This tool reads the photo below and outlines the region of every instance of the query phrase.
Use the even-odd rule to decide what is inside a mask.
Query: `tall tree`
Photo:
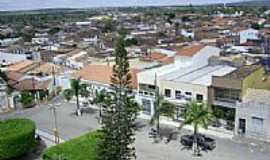
[[[100,91],[96,91],[95,96],[93,100],[93,103],[97,105],[98,105],[99,109],[99,121],[101,124],[102,120],[102,108],[105,104],[106,92],[104,89]]]
[[[72,98],[74,95],[74,91],[71,89],[66,89],[63,91],[63,95],[66,101],[67,99],[68,103]]]
[[[170,118],[173,118],[175,115],[176,108],[175,105],[164,99],[164,97],[158,94],[157,93],[154,103],[154,114],[151,119],[150,124],[156,124],[157,135],[158,134],[159,136],[160,130],[160,116],[166,116]]]
[[[115,54],[115,64],[113,67],[113,74],[111,78],[112,90],[106,97],[106,106],[104,110],[102,131],[104,136],[99,144],[98,155],[98,160],[127,160],[136,159],[135,149],[134,145],[135,137],[135,121],[138,111],[138,105],[131,94],[131,74],[130,74],[128,58],[123,38],[121,36],[117,41],[114,56]]]
[[[76,97],[76,102],[77,108],[76,112],[79,117],[81,115],[81,111],[79,101],[79,95],[81,86],[80,84],[80,80],[79,78],[77,79],[72,79],[71,82],[71,89],[73,90]]]
[[[213,120],[214,118],[213,114],[209,110],[209,109],[204,103],[200,103],[195,101],[193,101],[187,104],[187,110],[185,114],[185,119],[183,124],[181,127],[184,125],[193,125],[194,130],[193,146],[193,154],[197,157],[200,153],[199,147],[197,141],[198,137],[199,127],[202,127],[206,129],[208,128],[209,122]]]

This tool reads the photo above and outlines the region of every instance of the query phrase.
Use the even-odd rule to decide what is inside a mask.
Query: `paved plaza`
[[[185,134],[191,133],[191,131],[185,130],[180,131],[178,138],[166,144],[166,138],[158,142],[153,142],[155,141],[147,136],[151,128],[146,120],[140,120],[137,121],[138,127],[136,138],[136,145],[138,160],[189,160],[193,159],[191,155],[191,150],[186,150],[179,142],[179,136]],[[195,159],[208,160],[270,160],[270,144],[256,141],[248,142],[245,140],[241,140],[237,138],[232,139],[210,136],[216,140],[217,148],[207,153],[202,151],[202,157]],[[73,138],[93,130],[100,128],[98,121],[98,111],[91,109],[84,109],[83,115],[81,117],[77,117],[74,113],[76,108],[75,104],[69,103],[62,103],[62,105],[57,108],[57,121],[61,139],[66,140]],[[31,109],[18,111],[3,115],[0,115],[0,119],[20,117],[30,118],[35,121],[39,130],[44,133],[52,135],[53,123],[53,119],[52,112],[47,105],[41,105]],[[174,132],[176,128],[169,126],[161,125],[162,128]]]

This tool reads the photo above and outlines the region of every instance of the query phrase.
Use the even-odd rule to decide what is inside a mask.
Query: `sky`
[[[100,7],[105,7],[126,6],[147,6],[152,5],[156,6],[165,5],[180,5],[197,4],[218,3],[222,3],[231,2],[242,1],[240,0],[0,0],[0,11],[24,10],[44,9],[47,8],[79,8]]]

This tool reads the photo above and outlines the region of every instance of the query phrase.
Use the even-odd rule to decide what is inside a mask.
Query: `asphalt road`
[[[138,160],[189,160],[193,159],[191,155],[191,150],[184,149],[179,142],[179,135],[177,140],[172,140],[169,144],[165,144],[166,138],[165,138],[159,142],[153,142],[155,141],[147,136],[151,128],[145,120],[138,120],[138,130],[136,136],[136,143],[135,143],[137,152]],[[242,140],[238,140],[224,139],[216,137],[211,137],[215,139],[217,146],[215,150],[208,152],[202,152],[202,156],[198,159],[207,160],[270,160],[270,144],[255,141],[251,142],[247,142]],[[86,109],[81,117],[77,117],[75,114],[76,104],[62,103],[62,105],[57,108],[57,121],[61,139],[67,140],[97,129],[101,127],[98,122],[98,111],[91,109]],[[52,135],[53,121],[52,111],[50,110],[48,105],[42,105],[34,108],[15,112],[3,115],[0,115],[0,119],[3,119],[19,117],[29,118],[36,122],[37,128]],[[164,129],[175,131],[177,129],[167,126],[160,126]],[[186,134],[191,131],[183,130],[180,134]]]

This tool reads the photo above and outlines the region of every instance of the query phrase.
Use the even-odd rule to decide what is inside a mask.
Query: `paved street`
[[[146,121],[142,120],[138,120],[138,129],[136,137],[136,145],[138,160],[188,160],[192,159],[190,150],[183,150],[183,147],[180,145],[179,140],[174,140],[167,144],[165,144],[165,139],[157,143],[148,137],[148,133],[150,129],[150,127]],[[270,156],[270,145],[268,144],[256,142],[248,143],[237,140],[225,139],[214,137],[216,140],[217,145],[216,149],[208,153],[202,152],[203,156],[199,159],[206,160],[235,160],[233,159],[242,160],[268,160]],[[76,108],[75,104],[64,103],[59,107],[57,109],[57,117],[60,134],[60,137],[65,140],[75,137],[92,130],[96,130],[99,126],[97,118],[98,112],[92,109],[86,109],[81,117],[77,117],[74,113]],[[13,112],[6,115],[0,115],[0,119],[19,117],[24,117],[29,118],[35,121],[39,130],[52,134],[53,122],[52,112],[47,105],[41,105],[41,106],[34,108],[22,111]],[[167,126],[161,126],[164,128],[175,130],[175,128],[170,128]],[[184,130],[180,134],[185,134],[190,131]]]

